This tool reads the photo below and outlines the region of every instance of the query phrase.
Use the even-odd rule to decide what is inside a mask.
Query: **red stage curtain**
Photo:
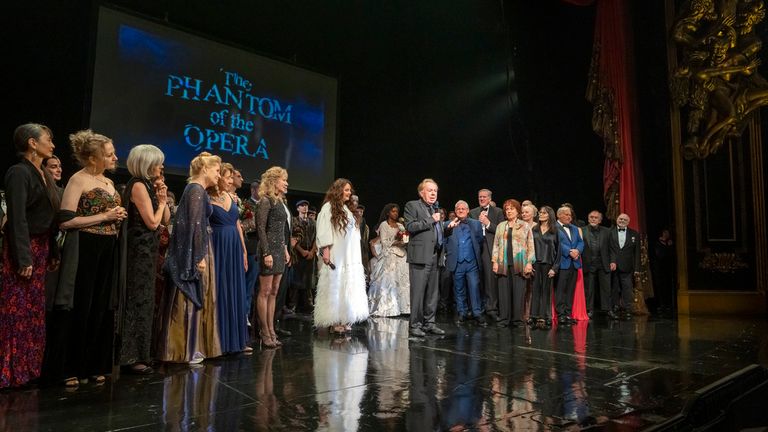
[[[604,196],[608,216],[613,219],[620,213],[627,213],[631,220],[630,226],[635,229],[645,226],[641,218],[636,165],[640,162],[636,157],[634,146],[634,70],[632,49],[630,12],[628,2],[624,0],[597,0],[596,5],[596,16],[592,64],[590,72],[587,98],[594,104],[593,121],[593,130],[603,138],[606,158],[604,169]],[[562,0],[566,3],[585,6],[595,2],[584,0]]]

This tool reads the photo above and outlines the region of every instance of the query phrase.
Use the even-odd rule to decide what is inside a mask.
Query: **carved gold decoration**
[[[634,277],[633,290],[634,306],[633,313],[639,315],[645,315],[649,314],[645,299],[654,297],[654,291],[652,281],[649,256],[648,252],[649,250],[648,238],[646,234],[641,234],[640,253],[640,267],[639,271]]]
[[[686,138],[683,149],[686,159],[702,159],[716,152],[727,138],[740,136],[755,110],[768,103],[768,83],[757,70],[762,43],[753,28],[765,18],[764,0],[691,0],[685,3],[676,19],[671,31],[671,37],[680,52],[679,64],[670,77],[670,89],[675,102],[687,117]]]
[[[699,264],[699,267],[708,271],[722,273],[733,273],[739,270],[748,268],[748,264],[742,261],[739,255],[735,253],[708,253]]]

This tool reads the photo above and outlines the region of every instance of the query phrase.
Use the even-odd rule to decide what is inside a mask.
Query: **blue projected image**
[[[166,155],[166,173],[186,175],[190,160],[202,150],[217,154],[240,169],[247,181],[255,179],[269,166],[278,165],[288,168],[292,189],[321,193],[334,178],[334,170],[337,84],[335,79],[102,7],[100,13],[91,110],[91,128],[113,138],[119,158],[124,161],[133,146],[144,143],[158,145]]]

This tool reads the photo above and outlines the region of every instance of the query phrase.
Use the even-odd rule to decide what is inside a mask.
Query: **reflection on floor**
[[[195,367],[169,365],[150,377],[123,376],[99,386],[89,384],[72,391],[57,387],[0,392],[0,431],[223,431],[288,430],[369,431],[496,430],[638,430],[661,422],[680,411],[694,391],[749,364],[768,365],[768,325],[764,319],[747,320],[696,318],[675,320],[640,317],[617,322],[601,319],[549,330],[481,328],[467,323],[458,328],[442,315],[446,336],[409,339],[406,318],[373,318],[342,338],[313,330],[310,317],[298,315],[283,325],[294,333],[280,350],[260,350],[257,345],[254,354],[211,359]]]

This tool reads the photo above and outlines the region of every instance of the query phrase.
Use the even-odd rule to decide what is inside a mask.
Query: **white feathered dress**
[[[359,322],[367,319],[369,315],[365,276],[361,255],[361,237],[353,213],[344,205],[348,221],[345,234],[331,224],[331,210],[330,203],[326,202],[322,207],[317,217],[316,243],[319,250],[329,245],[331,261],[335,266],[335,271],[320,261],[320,267],[314,311],[314,323],[316,328],[321,328],[336,325]]]

